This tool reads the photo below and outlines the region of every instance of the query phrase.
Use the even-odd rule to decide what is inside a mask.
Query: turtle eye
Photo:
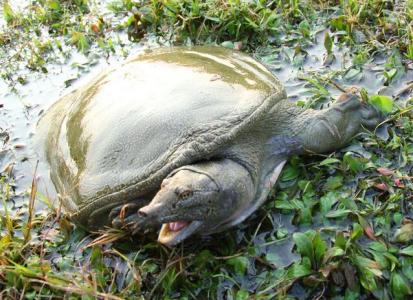
[[[184,200],[190,197],[191,195],[192,197],[193,192],[189,190],[186,190],[180,193],[179,194],[179,198],[182,200]]]

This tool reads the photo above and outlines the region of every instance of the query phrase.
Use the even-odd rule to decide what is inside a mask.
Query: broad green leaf
[[[298,187],[302,190],[308,195],[308,193],[313,193],[314,189],[310,180],[300,180],[298,183]]]
[[[340,205],[341,203],[344,207],[353,211],[355,211],[359,208],[354,200],[354,199],[347,197],[340,199]]]
[[[279,200],[281,201],[275,201],[274,204],[275,208],[279,209],[292,210],[296,209],[297,207],[293,205],[293,202],[289,202],[284,200]]]
[[[343,160],[344,164],[349,167],[349,169],[355,173],[362,171],[364,168],[364,163],[362,158],[357,157],[353,156],[353,154],[352,152],[348,152],[344,154]]]
[[[394,270],[397,265],[399,265],[399,261],[397,257],[392,254],[388,252],[383,253],[383,255],[389,260],[391,264],[390,269],[391,273]]]
[[[297,247],[298,252],[303,256],[309,257],[310,261],[314,261],[314,254],[313,245],[311,240],[306,234],[299,232],[293,234],[293,239]]]
[[[371,252],[374,258],[374,261],[378,263],[381,269],[387,269],[389,267],[389,263],[385,256],[381,253],[372,251]]]
[[[197,254],[197,255],[194,260],[195,264],[198,267],[196,268],[201,268],[205,266],[210,262],[213,257],[212,253],[208,250],[204,250]]]
[[[90,46],[87,38],[85,34],[81,32],[73,31],[71,37],[71,43],[76,45],[79,51],[84,52],[86,52],[89,48]]]
[[[344,250],[338,247],[331,247],[333,248],[329,248],[325,254],[323,259],[323,263],[327,263],[330,259],[339,256],[343,256],[345,254]]]
[[[297,279],[311,274],[312,272],[310,266],[304,263],[295,263],[288,269],[287,274],[287,278],[291,280],[292,279]]]
[[[382,276],[382,272],[380,269],[380,264],[377,262],[363,256],[359,255],[355,255],[355,257],[353,259],[355,264],[365,272],[369,272],[374,275],[378,277],[380,277]]]
[[[352,68],[348,70],[344,76],[345,79],[350,81],[355,80],[360,80],[362,76],[362,71],[360,69],[356,68]]]
[[[284,169],[282,173],[281,181],[289,181],[294,179],[298,177],[298,171],[296,167],[289,165],[287,165]]]
[[[336,202],[338,201],[338,194],[335,192],[328,192],[328,193],[320,198],[320,212],[324,215],[328,213]]]
[[[411,245],[409,246],[404,248],[399,251],[399,254],[407,255],[409,256],[413,256],[413,245]]]
[[[347,288],[345,291],[345,293],[344,300],[358,300],[360,299],[360,295],[359,292],[351,290],[352,289]]]
[[[327,246],[326,242],[322,239],[319,232],[317,232],[313,239],[313,245],[314,251],[315,261],[317,265],[317,268],[319,268],[323,259],[324,256],[327,250]]]
[[[389,113],[392,112],[393,108],[393,101],[391,97],[383,95],[373,95],[369,97],[369,103],[378,108],[381,112],[385,113]]]
[[[377,278],[374,274],[367,269],[362,269],[360,272],[359,279],[362,286],[367,290],[371,292],[375,291],[378,289]]]
[[[310,35],[310,29],[311,29],[309,24],[306,20],[302,20],[304,21],[301,21],[298,27],[300,31],[303,35],[304,37],[308,38]]]
[[[328,54],[332,54],[333,42],[328,32],[329,31],[326,31],[324,39],[324,46]]]
[[[412,290],[411,289],[410,284],[401,274],[397,273],[393,272],[395,273],[392,273],[390,281],[391,287],[392,292],[396,300],[397,299],[406,299],[406,296],[412,294]]]
[[[329,165],[337,163],[338,163],[342,162],[338,159],[336,158],[327,158],[325,159],[319,163],[320,166]]]
[[[343,177],[341,176],[333,176],[328,178],[325,185],[324,186],[325,189],[330,191],[335,190],[342,186],[343,184]]]
[[[325,216],[328,218],[341,218],[346,216],[353,211],[349,210],[350,209],[339,209],[337,210],[328,212]]]
[[[382,242],[378,242],[374,241],[376,242],[372,242],[369,244],[369,248],[375,251],[380,252],[382,253],[387,252],[388,249],[387,249],[386,245]]]
[[[249,261],[247,257],[239,256],[238,257],[234,257],[227,260],[227,264],[231,265],[233,267],[235,274],[240,275],[244,275],[249,265]]]
[[[59,1],[53,0],[52,1],[48,1],[48,3],[47,3],[49,8],[53,10],[58,10],[60,9],[60,5]]]
[[[350,240],[355,240],[362,236],[363,234],[363,229],[358,223],[354,223],[353,226],[353,230],[350,237]]]
[[[338,247],[344,250],[346,246],[346,240],[342,231],[340,231],[336,233],[336,236],[334,244],[335,247]]]
[[[7,0],[3,2],[3,16],[6,22],[9,23],[15,18],[15,15],[8,1]]]
[[[394,238],[396,242],[400,242],[402,243],[411,241],[413,238],[413,223],[406,223],[408,224],[404,224],[401,228],[397,229],[394,235]]]
[[[230,41],[225,41],[221,43],[221,46],[226,48],[233,49],[234,47],[234,43]]]
[[[244,290],[245,289],[241,289],[237,291],[235,299],[238,300],[245,300],[249,298],[249,294],[248,291]]]

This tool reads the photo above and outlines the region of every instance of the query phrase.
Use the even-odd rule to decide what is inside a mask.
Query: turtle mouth
[[[162,224],[160,232],[158,236],[158,240],[159,242],[168,246],[174,246],[181,242],[196,231],[203,223],[199,221],[176,221],[174,222],[166,223]]]

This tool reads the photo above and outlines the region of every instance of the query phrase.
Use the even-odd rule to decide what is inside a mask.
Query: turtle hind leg
[[[361,102],[357,96],[353,94],[342,94],[339,98],[332,106],[327,109],[319,111],[310,111],[307,116],[307,120],[303,124],[304,126],[298,135],[304,149],[310,152],[317,153],[329,152],[344,146],[357,134],[365,128],[373,128],[379,124],[382,117],[380,113],[371,105]]]

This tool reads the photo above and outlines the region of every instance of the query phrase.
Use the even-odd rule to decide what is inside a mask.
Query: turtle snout
[[[138,210],[138,214],[140,217],[147,218],[152,218],[159,214],[161,206],[160,204],[154,204],[152,205],[148,205],[143,207]]]
[[[138,211],[138,215],[141,217],[147,217],[147,212],[145,210],[139,209]]]

